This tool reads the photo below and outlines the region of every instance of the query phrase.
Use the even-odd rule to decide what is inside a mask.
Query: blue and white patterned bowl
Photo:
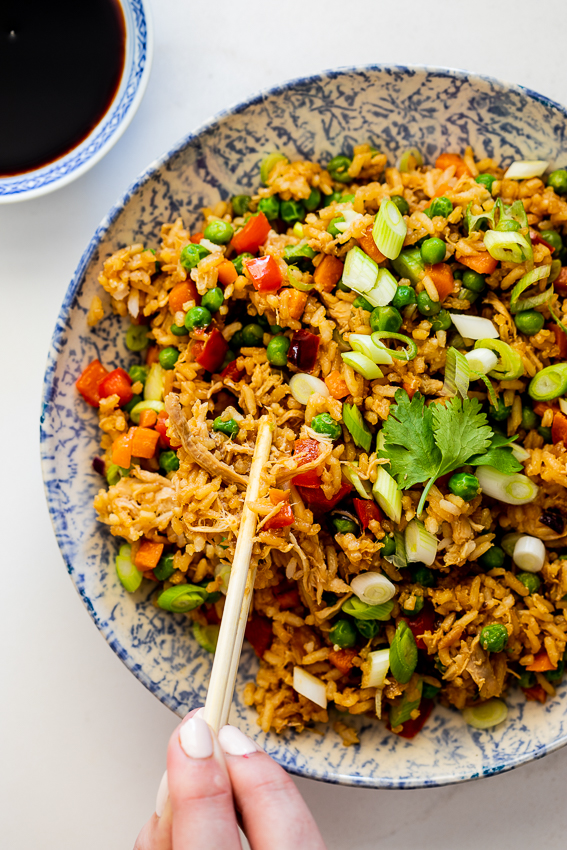
[[[134,241],[157,244],[160,224],[181,214],[190,228],[198,225],[200,208],[258,185],[258,165],[264,154],[278,148],[292,157],[326,160],[361,140],[370,140],[394,161],[407,146],[418,146],[430,162],[443,150],[461,151],[469,143],[478,155],[492,156],[506,164],[516,158],[548,159],[554,166],[565,166],[567,157],[562,151],[567,125],[567,114],[561,106],[525,89],[454,70],[375,66],[327,72],[263,93],[215,118],[148,168],[102,222],[82,258],[70,286],[55,329],[46,375],[41,433],[43,467],[47,497],[56,535],[71,578],[96,624],[120,659],[162,702],[180,715],[204,701],[212,658],[191,639],[185,617],[159,611],[148,601],[152,591],[146,582],[134,596],[124,593],[115,575],[113,560],[118,543],[96,520],[91,503],[103,480],[92,471],[91,460],[97,452],[97,416],[78,396],[73,385],[83,366],[95,356],[109,366],[129,363],[133,358],[124,345],[124,326],[118,318],[109,315],[93,330],[87,329],[86,314],[97,287],[96,276],[103,260],[115,250]],[[244,650],[232,719],[292,773],[336,783],[395,788],[441,785],[505,771],[567,744],[567,686],[545,705],[526,703],[518,692],[510,693],[508,722],[491,731],[478,731],[466,726],[458,712],[437,707],[419,737],[410,741],[391,735],[380,722],[347,716],[360,732],[361,744],[345,748],[330,727],[324,736],[310,732],[280,736],[259,733],[255,712],[242,704],[242,688],[255,674],[256,662],[250,649]]]
[[[0,203],[9,203],[43,195],[67,184],[87,171],[104,156],[123,134],[133,117],[142,99],[149,78],[153,49],[153,30],[147,0],[119,0],[123,11],[126,31],[126,46],[123,72],[120,84],[113,100],[103,117],[82,142],[62,156],[40,168],[17,175],[0,178]]]

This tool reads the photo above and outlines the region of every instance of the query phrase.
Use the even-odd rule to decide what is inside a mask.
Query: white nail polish
[[[210,730],[205,721],[197,717],[193,717],[181,725],[179,732],[180,745],[188,757],[196,759],[203,759],[211,757],[213,753],[213,742]]]
[[[163,775],[158,789],[155,807],[155,812],[158,817],[161,817],[163,813],[169,794],[168,783],[168,775],[166,770]]]
[[[230,755],[239,756],[249,755],[256,752],[261,751],[261,748],[251,739],[234,726],[226,725],[220,731],[218,737],[222,748],[224,752]]]

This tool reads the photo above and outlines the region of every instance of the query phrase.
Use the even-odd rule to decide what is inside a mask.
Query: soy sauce
[[[71,150],[87,137],[108,109],[119,86],[124,66],[126,33],[123,12],[118,0],[0,0],[0,176],[20,174],[48,164]]]

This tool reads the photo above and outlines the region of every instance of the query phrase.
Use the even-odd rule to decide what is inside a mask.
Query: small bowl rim
[[[125,11],[126,7],[133,9],[136,5],[143,15],[147,35],[143,41],[145,48],[145,66],[139,77],[136,92],[107,138],[95,151],[82,162],[64,174],[47,179],[39,186],[32,188],[17,188],[21,183],[47,177],[51,170],[57,170],[91,144],[104,126],[113,119],[114,111],[119,102],[117,98],[119,89],[104,114],[84,139],[64,154],[42,166],[29,171],[7,176],[0,176],[0,189],[5,187],[7,191],[0,191],[0,204],[14,203],[42,196],[65,186],[81,176],[101,160],[123,135],[137,111],[145,93],[150,75],[153,58],[154,44],[153,20],[148,0],[118,0],[123,10],[127,37],[131,37],[133,45],[140,42],[140,29],[135,18],[133,27],[129,27],[128,19]],[[125,62],[119,86],[120,90],[135,60],[134,54],[129,67]],[[123,98],[127,91],[127,86],[122,93]]]
[[[487,83],[502,90],[514,91],[560,111],[567,118],[567,108],[550,98],[524,86],[506,82],[490,76],[442,66],[375,63],[367,65],[343,66],[291,79],[279,84],[261,89],[246,99],[233,104],[219,111],[181,139],[144,169],[115,203],[100,223],[80,259],[61,305],[50,345],[43,385],[42,412],[40,420],[40,433],[43,438],[43,423],[46,411],[56,391],[53,380],[58,356],[58,349],[66,332],[66,320],[86,270],[107,231],[136,192],[169,160],[175,156],[194,140],[218,123],[260,102],[268,96],[275,95],[302,84],[344,75],[376,71],[396,73],[417,72]],[[504,773],[542,757],[567,745],[567,731],[550,744],[540,745],[521,755],[506,756],[501,763],[492,765],[475,772],[466,769],[444,774],[430,781],[416,778],[395,783],[390,778],[368,777],[335,773],[323,775],[309,765],[298,767],[292,763],[282,762],[288,772],[301,777],[334,784],[370,788],[407,789],[440,787],[470,781],[487,776]],[[173,711],[178,712],[170,698],[141,668],[136,666],[128,651],[113,635],[108,622],[102,622],[85,592],[74,580],[75,569],[67,552],[67,543],[59,533],[56,522],[57,508],[51,504],[51,498],[46,486],[49,458],[44,452],[41,439],[41,460],[46,498],[55,535],[69,574],[78,593],[97,627],[109,645],[131,673],[161,702]],[[270,753],[277,758],[276,751]]]

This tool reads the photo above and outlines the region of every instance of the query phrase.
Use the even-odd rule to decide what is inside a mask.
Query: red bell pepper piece
[[[321,480],[316,469],[313,469],[306,472],[298,474],[292,479],[292,483],[297,486],[300,486],[308,488],[321,488]]]
[[[331,650],[329,657],[329,662],[332,664],[345,675],[349,673],[353,666],[353,659],[358,655],[358,651],[356,649],[352,649],[344,648],[346,649],[335,650]]]
[[[538,684],[530,688],[523,689],[524,694],[527,701],[538,701],[542,703],[542,704],[546,702],[547,696],[546,692],[541,685]]]
[[[99,385],[99,394],[100,398],[105,398],[115,394],[119,396],[120,402],[120,406],[127,404],[132,400],[134,394],[131,388],[132,381],[127,372],[121,368],[117,368],[106,375]]]
[[[294,332],[288,352],[288,361],[302,372],[310,372],[314,367],[317,361],[317,358],[321,337],[303,329]]]
[[[154,427],[159,434],[160,447],[164,449],[171,449],[171,443],[167,434],[167,427],[168,415],[166,411],[162,410],[159,414]]]
[[[552,442],[555,444],[562,442],[567,446],[567,417],[562,413],[558,411],[554,415],[551,431]]]
[[[563,330],[556,323],[546,324],[546,328],[554,333],[556,338],[556,343],[559,348],[559,355],[563,360],[567,359],[567,336]]]
[[[414,395],[417,390],[413,387],[408,384],[404,383],[402,385],[404,390],[407,392],[410,401],[411,401]]]
[[[268,618],[253,613],[246,626],[245,633],[246,638],[252,646],[257,656],[261,658],[270,646],[274,637],[271,622]]]
[[[270,224],[264,213],[260,212],[250,217],[244,227],[234,235],[231,244],[237,254],[246,252],[255,254],[265,241],[271,228]]]
[[[268,255],[263,257],[245,260],[243,264],[251,277],[254,288],[260,292],[274,292],[281,288],[283,280],[279,266],[271,255]]]
[[[272,590],[281,610],[285,610],[296,607],[301,604],[298,590],[295,583],[284,582]]]
[[[316,460],[319,456],[320,451],[318,441],[313,439],[303,439],[295,441],[295,447],[293,456],[299,467],[303,466]],[[304,487],[321,487],[320,477],[316,469],[313,469],[297,475],[292,479],[293,483]]]
[[[371,521],[381,522],[384,518],[384,516],[382,512],[375,502],[369,500],[354,498],[353,503],[364,531],[369,527]]]
[[[353,488],[349,483],[343,482],[338,492],[330,499],[326,498],[321,488],[312,488],[299,486],[298,491],[304,501],[310,509],[318,511],[328,511],[333,509]]]
[[[420,636],[427,632],[433,632],[435,629],[435,612],[431,603],[426,601],[422,610],[416,617],[403,617],[410,629],[414,637],[418,649],[423,650],[428,650],[424,641]]]
[[[222,371],[220,374],[221,378],[225,378],[230,380],[236,382],[240,381],[244,374],[244,370],[238,369],[236,363],[237,365],[237,360],[235,359],[228,364]]]
[[[263,527],[264,529],[269,530],[283,528],[291,525],[296,521],[291,507],[288,502],[282,502],[280,509],[276,515],[267,520]]]
[[[567,295],[567,266],[562,266],[558,277],[554,280],[553,285],[556,292],[563,296]]]
[[[400,737],[408,739],[414,738],[423,727],[424,726],[432,711],[434,706],[434,701],[429,699],[422,699],[419,708],[420,714],[418,718],[409,720],[402,724],[402,730],[397,733]]]
[[[530,229],[530,237],[533,244],[542,244],[548,248],[552,254],[554,249],[552,245],[544,239],[541,236],[536,230]]]
[[[100,399],[99,388],[100,384],[108,373],[107,369],[103,367],[99,360],[95,359],[85,368],[76,382],[77,389],[88,404],[94,407],[98,407]]]
[[[221,332],[217,329],[213,329],[204,343],[196,343],[193,347],[193,354],[197,362],[210,372],[217,372],[223,362],[228,349],[228,345]],[[203,344],[203,348],[197,354],[197,347]]]
[[[198,232],[190,236],[190,242],[194,244],[199,244],[204,237],[204,233],[202,232]]]

